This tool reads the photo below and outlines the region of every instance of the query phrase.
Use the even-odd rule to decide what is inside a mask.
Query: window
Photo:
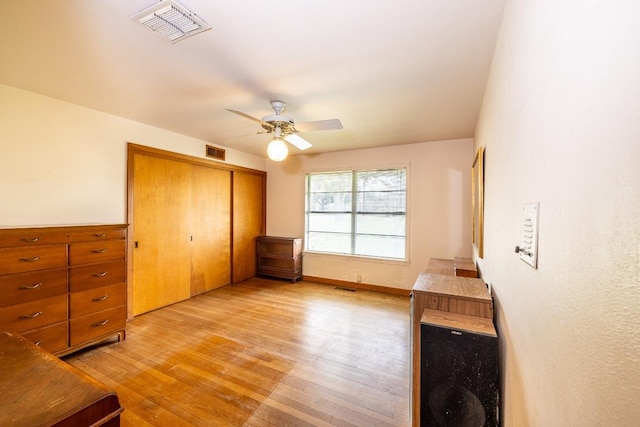
[[[305,234],[306,250],[313,251],[397,259],[405,260],[406,212],[406,168],[398,169],[372,170],[308,173],[306,177],[306,227]]]

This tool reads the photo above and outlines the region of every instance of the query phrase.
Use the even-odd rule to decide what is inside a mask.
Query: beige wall
[[[638,426],[640,419],[640,171],[640,3],[634,1],[508,1],[474,145],[486,147],[485,259],[479,261],[484,279],[493,286],[501,345],[503,425],[509,427],[546,426]],[[540,201],[539,264],[537,271],[520,261],[513,248],[519,242],[523,203]]]
[[[268,181],[267,222],[267,232],[272,235],[304,237],[304,173],[308,171],[334,170],[338,168],[373,168],[395,166],[409,166],[408,186],[409,190],[408,208],[409,250],[409,262],[378,261],[357,257],[335,256],[306,253],[303,259],[303,275],[353,282],[361,275],[364,283],[404,289],[410,289],[430,257],[451,258],[457,256],[471,256],[470,191],[470,172],[473,159],[472,139],[461,139],[370,149],[346,151],[307,156],[303,155],[290,157],[282,163],[271,162],[267,164]]]
[[[0,227],[15,226],[103,223],[126,223],[126,141],[204,158],[205,142],[132,121],[0,84]],[[264,170],[266,161],[262,158],[227,149],[227,163]]]
[[[126,222],[126,147],[127,141],[203,158],[205,142],[79,106],[0,84],[0,198],[3,202],[0,211],[0,227]],[[364,283],[409,289],[430,257],[471,256],[469,207],[470,199],[469,186],[472,157],[472,139],[464,139],[308,156],[292,156],[283,163],[268,162],[262,158],[227,149],[228,163],[268,171],[267,213],[269,234],[286,235],[304,235],[304,171],[341,167],[361,168],[409,165],[409,183],[409,262],[379,262],[361,258],[309,255],[305,257],[304,274],[352,282],[361,274]]]

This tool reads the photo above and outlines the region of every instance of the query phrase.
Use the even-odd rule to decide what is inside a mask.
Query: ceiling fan
[[[297,134],[301,132],[331,130],[341,130],[343,127],[339,119],[334,119],[299,123],[295,123],[292,118],[281,114],[287,107],[284,101],[275,100],[270,102],[275,114],[266,116],[261,119],[256,118],[242,112],[231,109],[226,110],[259,123],[264,130],[257,133],[273,133],[275,138],[268,144],[267,153],[272,160],[279,161],[284,160],[289,152],[285,140],[301,150],[307,149],[313,145],[301,137]]]

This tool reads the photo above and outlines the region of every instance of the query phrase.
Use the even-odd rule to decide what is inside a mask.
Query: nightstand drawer
[[[115,285],[97,288],[79,292],[72,292],[70,295],[70,317],[74,318],[99,311],[125,304],[126,298],[126,284]]]
[[[258,254],[266,254],[274,256],[278,256],[294,258],[301,255],[302,251],[302,238],[273,237],[269,236],[261,236],[256,239],[256,249]]]

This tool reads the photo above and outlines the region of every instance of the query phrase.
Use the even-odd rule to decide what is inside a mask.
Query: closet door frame
[[[128,142],[127,145],[127,222],[129,226],[129,231],[127,234],[127,258],[129,261],[133,260],[135,228],[135,224],[133,220],[134,200],[134,158],[136,154],[141,155],[157,157],[180,162],[222,170],[230,171],[233,179],[233,172],[239,172],[253,174],[264,177],[262,178],[263,185],[262,200],[263,204],[261,234],[264,234],[266,227],[266,172],[249,168],[221,163],[220,162],[146,146]],[[231,190],[231,204],[230,208],[231,222],[230,232],[231,252],[230,266],[233,273],[233,255],[234,227],[233,220],[234,216],[233,209],[233,187]],[[127,296],[127,301],[133,301],[133,279],[128,283]],[[133,278],[133,262],[128,262],[127,261],[128,277]],[[133,319],[132,306],[129,304],[127,308],[127,315],[128,319]]]

